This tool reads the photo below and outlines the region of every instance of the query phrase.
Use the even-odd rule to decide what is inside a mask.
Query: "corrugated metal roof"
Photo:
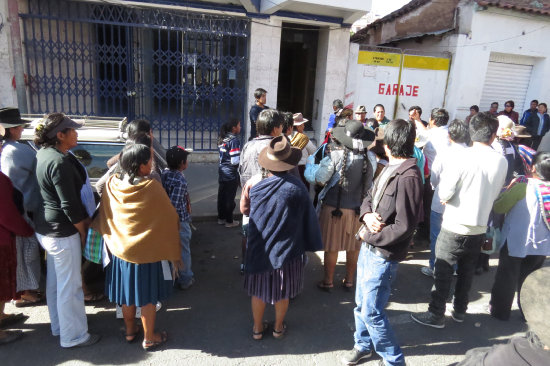
[[[550,15],[550,3],[546,0],[477,0],[476,2],[481,6],[492,6],[500,8],[517,10],[526,12],[546,15]]]

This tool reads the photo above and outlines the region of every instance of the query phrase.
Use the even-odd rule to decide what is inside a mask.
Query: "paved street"
[[[0,348],[0,365],[109,365],[113,364],[174,365],[337,365],[342,355],[353,346],[353,295],[338,287],[330,294],[319,291],[314,285],[322,275],[321,253],[309,253],[310,262],[306,269],[306,281],[303,293],[291,303],[287,318],[288,334],[284,340],[275,340],[270,335],[260,342],[251,340],[251,327],[250,300],[242,288],[243,279],[239,272],[240,235],[237,228],[227,229],[211,221],[195,222],[196,229],[192,239],[193,267],[197,281],[194,287],[184,292],[176,290],[158,314],[158,329],[166,329],[170,338],[165,347],[154,353],[143,352],[139,343],[126,344],[121,334],[122,320],[115,319],[114,306],[106,301],[87,308],[90,331],[100,333],[104,338],[95,346],[79,349],[61,349],[57,338],[51,337],[46,305],[22,310],[31,317],[18,327],[27,333],[23,340]],[[503,342],[510,336],[526,330],[526,325],[519,320],[519,312],[515,310],[509,322],[496,321],[483,312],[495,271],[496,259],[491,261],[491,272],[475,278],[474,288],[471,293],[472,302],[465,323],[457,324],[448,316],[446,328],[441,330],[423,327],[409,320],[409,312],[426,310],[432,280],[421,274],[419,268],[427,261],[427,250],[421,245],[412,252],[412,258],[400,266],[395,288],[390,299],[388,315],[410,365],[449,365],[461,360],[464,353],[470,348]],[[336,284],[344,276],[344,264],[338,261]],[[273,309],[268,307],[267,320],[273,320]],[[375,355],[374,360],[364,365],[374,365],[379,360]],[[7,312],[17,311],[13,306],[7,305]]]

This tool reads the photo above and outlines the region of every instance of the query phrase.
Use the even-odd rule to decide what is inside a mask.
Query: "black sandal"
[[[287,326],[286,323],[283,322],[283,327],[282,329],[278,331],[273,326],[273,330],[272,334],[275,339],[280,339],[284,338],[287,330]]]
[[[141,330],[141,326],[140,328],[139,325],[136,324],[134,333],[130,334],[126,334],[128,333],[124,332],[125,339],[127,343],[133,343],[136,339]]]
[[[267,332],[268,328],[269,330],[269,326],[268,322],[264,321],[263,324],[263,330],[259,332],[255,332],[253,328],[252,337],[253,339],[258,341],[263,339],[263,337]]]
[[[167,341],[167,335],[166,331],[162,331],[160,334],[161,336],[161,340],[159,341],[145,340],[142,342],[142,348],[147,351],[151,351],[157,349]]]

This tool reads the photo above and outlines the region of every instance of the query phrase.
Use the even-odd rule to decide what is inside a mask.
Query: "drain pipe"
[[[18,108],[22,114],[27,114],[28,112],[26,89],[24,77],[24,70],[22,56],[22,45],[20,28],[19,15],[18,0],[8,0],[8,10],[11,35],[11,43],[13,55],[14,69],[15,77]]]

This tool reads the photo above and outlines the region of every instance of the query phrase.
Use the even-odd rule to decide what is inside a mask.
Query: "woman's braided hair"
[[[135,180],[139,175],[139,170],[142,165],[146,165],[151,158],[151,150],[148,146],[141,144],[132,144],[124,147],[120,159],[120,170],[119,179],[123,179],[124,174],[128,175],[130,184],[136,184]]]

